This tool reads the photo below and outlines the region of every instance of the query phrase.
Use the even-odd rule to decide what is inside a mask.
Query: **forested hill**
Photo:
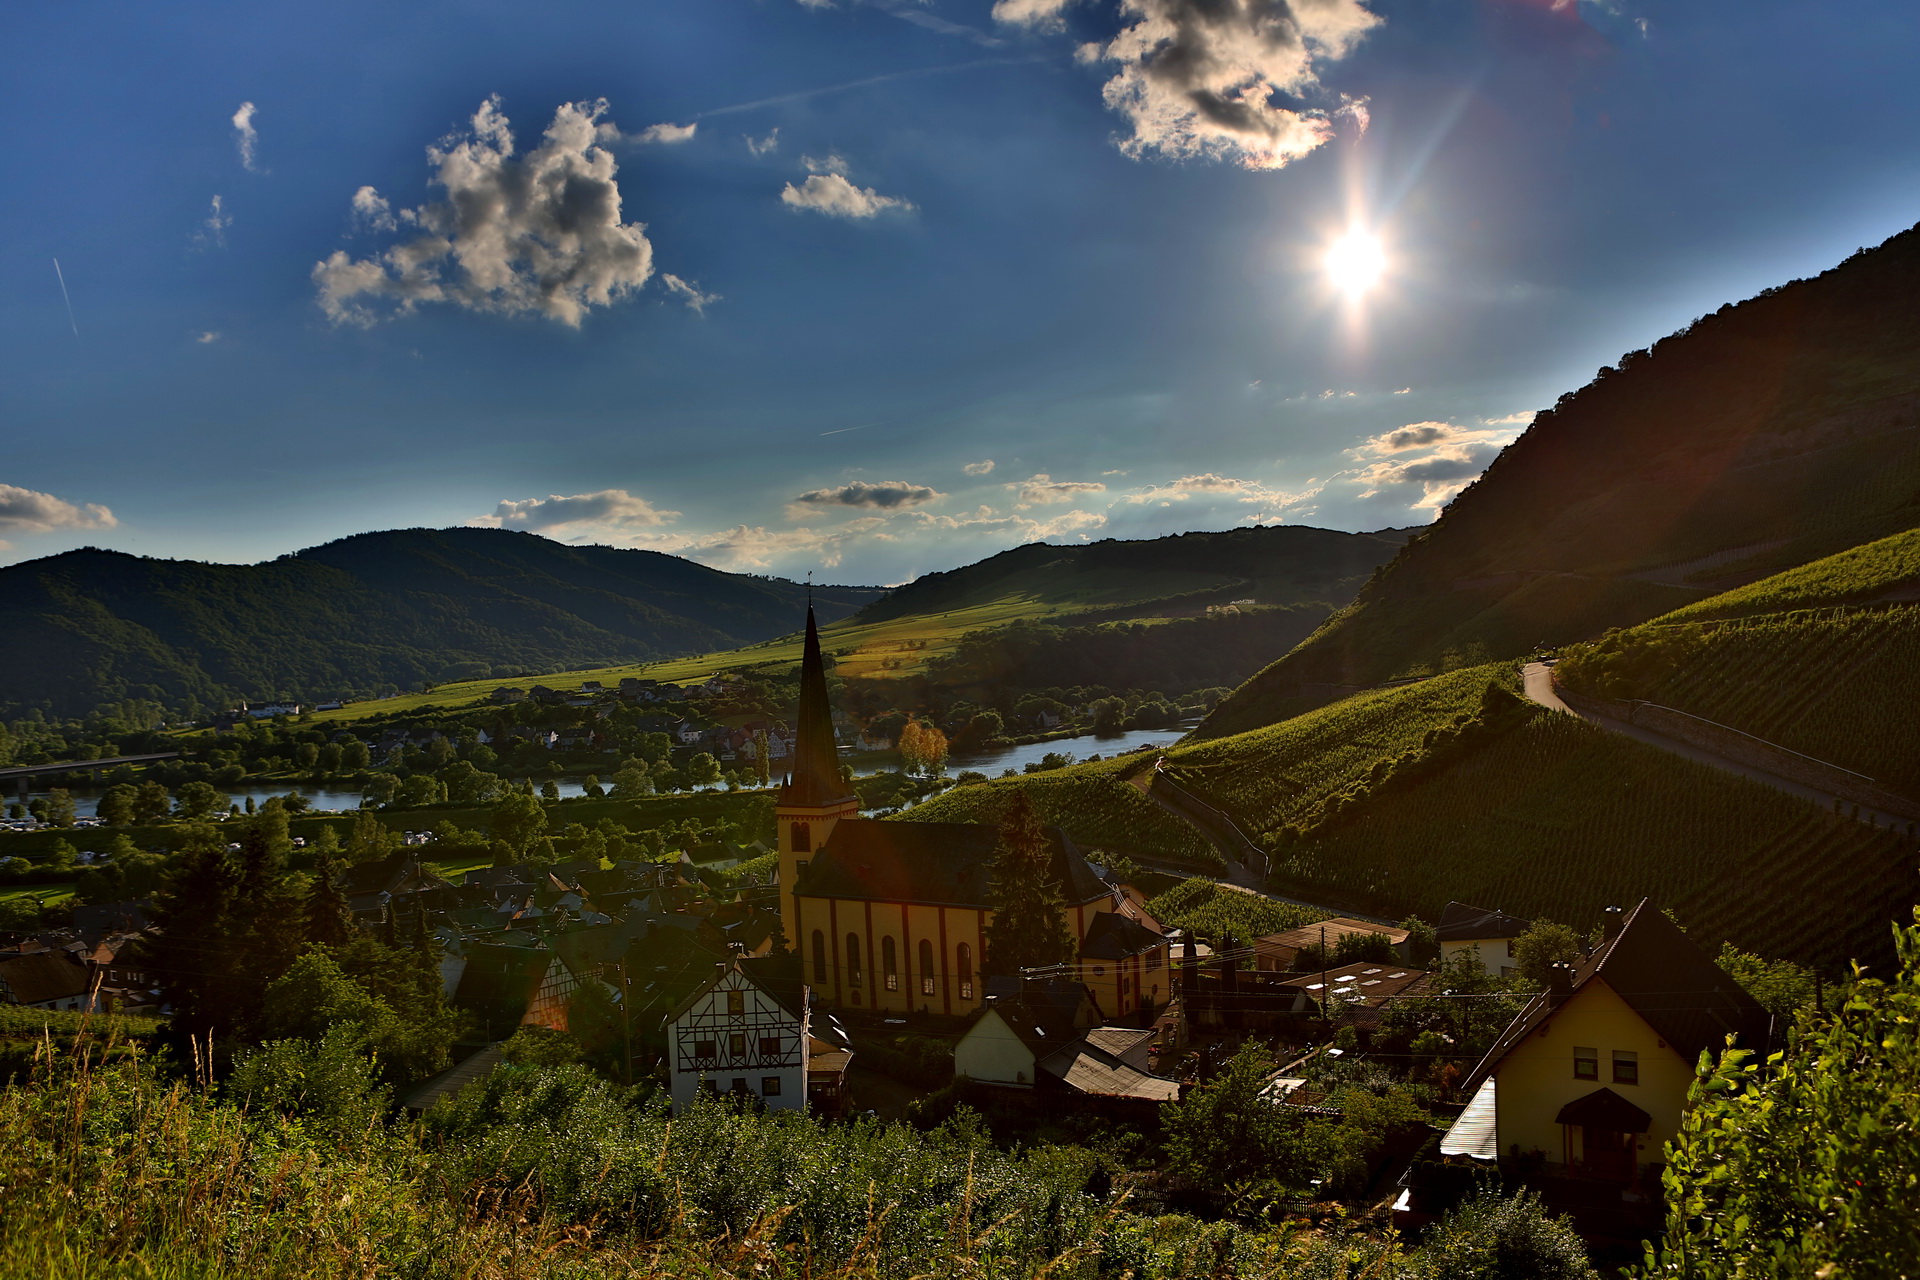
[[[1207,606],[1245,598],[1272,605],[1347,601],[1374,569],[1396,552],[1413,530],[1395,530],[1358,534],[1301,526],[1262,526],[1131,541],[1107,540],[1078,545],[1027,544],[952,571],[925,575],[861,609],[859,621],[869,622],[962,609],[1009,598],[1030,598],[1086,611],[1121,610],[1128,617],[1200,612]]]
[[[567,545],[506,529],[405,530],[358,535],[254,566],[152,559],[87,548],[0,569],[6,624],[0,628],[0,714],[37,707],[54,714],[81,714],[106,701],[147,697],[179,709],[220,707],[238,698],[364,696],[390,686],[640,661],[740,646],[794,631],[807,591],[795,582],[722,572],[678,557],[649,551]],[[825,621],[846,615],[882,593],[873,587],[815,587],[814,598]]]
[[[1249,681],[1201,727],[1207,737],[1266,725],[1359,686],[1575,641],[1652,618],[1722,589],[1920,525],[1920,230],[1916,228],[1825,272],[1723,308],[1646,349],[1629,354],[1548,410],[1377,577],[1343,616]]]

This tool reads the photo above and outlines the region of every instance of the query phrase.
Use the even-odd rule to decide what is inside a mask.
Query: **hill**
[[[1413,530],[1394,530],[1357,534],[1300,526],[1260,526],[1217,532],[1190,533],[1150,540],[1106,540],[1080,545],[1027,544],[953,571],[925,575],[862,608],[855,621],[868,623],[968,609],[1007,599],[1043,601],[1059,610],[1108,614],[1112,617],[1185,616],[1241,598],[1266,606],[1350,600],[1374,569],[1395,554]]]
[[[663,658],[759,641],[790,631],[806,600],[806,587],[789,581],[721,572],[685,559],[650,551],[568,546],[539,536],[505,530],[458,528],[367,533],[255,565],[204,564],[84,549],[0,569],[0,599],[7,600],[8,624],[0,634],[0,710],[82,714],[105,702],[144,697],[180,709],[217,708],[237,699],[354,697],[429,682]],[[818,587],[814,598],[828,618],[844,616],[881,593],[872,587]]]
[[[1605,698],[1649,701],[1710,720],[1867,777],[1897,793],[1920,799],[1920,724],[1911,711],[1920,701],[1920,531],[1902,534],[1828,557],[1568,650],[1557,669],[1558,678],[1577,692]]]
[[[1910,230],[1821,274],[1728,306],[1642,351],[1632,352],[1547,410],[1369,584],[1353,605],[1223,703],[1198,732],[1217,737],[1268,724],[1356,688],[1586,639],[1610,627],[1634,625],[1740,584],[1920,525],[1920,231]]]

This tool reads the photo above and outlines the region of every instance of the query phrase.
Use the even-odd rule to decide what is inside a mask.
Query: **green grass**
[[[1061,827],[1082,848],[1169,861],[1198,869],[1225,870],[1215,849],[1187,823],[1164,810],[1123,779],[1147,763],[1136,756],[958,787],[898,815],[900,821],[997,822],[1014,788],[1026,791],[1044,822]]]
[[[1199,936],[1216,940],[1231,936],[1241,943],[1329,918],[1329,913],[1261,897],[1221,885],[1212,880],[1196,877],[1185,881],[1149,900],[1146,908],[1159,922],[1173,927],[1192,930]]]
[[[1843,551],[1672,611],[1653,621],[1664,624],[1743,617],[1856,603],[1869,600],[1896,588],[1920,586],[1920,529],[1914,529]]]
[[[1920,794],[1920,608],[1912,605],[1874,609],[1758,615],[1723,624],[1651,625],[1608,636],[1569,652],[1558,673],[1572,688],[1604,697],[1648,700],[1710,719],[1868,776],[1897,791]]]
[[[113,1015],[101,1015],[0,1005],[0,1039],[37,1039],[47,1034],[58,1040],[68,1040],[84,1032],[100,1035],[139,1036],[150,1035],[159,1029],[161,1020],[154,1018]]]
[[[1889,923],[1920,901],[1920,855],[1911,836],[1857,823],[1748,780],[1683,759],[1565,715],[1541,713],[1438,775],[1356,807],[1349,817],[1311,840],[1275,850],[1279,882],[1302,893],[1321,887],[1373,905],[1385,915],[1412,913],[1431,919],[1452,898],[1526,917],[1545,915],[1584,930],[1598,922],[1604,907],[1649,898],[1678,917],[1712,951],[1724,940],[1754,952],[1841,970],[1854,957],[1883,962],[1889,954]]]

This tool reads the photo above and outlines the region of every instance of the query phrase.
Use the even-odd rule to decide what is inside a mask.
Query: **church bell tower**
[[[860,803],[851,786],[842,781],[823,660],[812,603],[808,604],[796,733],[787,773],[777,798],[776,815],[782,917],[790,947],[804,955],[795,889],[809,862],[823,846],[838,820],[859,815]]]

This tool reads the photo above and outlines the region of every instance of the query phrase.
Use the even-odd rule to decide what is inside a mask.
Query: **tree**
[[[1264,1094],[1275,1060],[1257,1041],[1242,1044],[1224,1070],[1210,1082],[1194,1087],[1182,1101],[1163,1104],[1160,1111],[1166,1171],[1217,1197],[1270,1201],[1309,1184],[1317,1163],[1309,1143],[1303,1111],[1278,1105]]]
[[[46,798],[43,821],[52,826],[63,828],[72,827],[76,819],[75,805],[70,791],[65,788],[51,788]]]
[[[1783,1048],[1765,1063],[1744,1050],[1702,1055],[1699,1073],[1663,1174],[1669,1217],[1657,1249],[1649,1246],[1647,1276],[1713,1280],[1735,1277],[1893,1277],[1920,1274],[1920,1231],[1915,1231],[1914,1188],[1920,1184],[1920,1130],[1912,1123],[1915,1082],[1920,1079],[1920,917],[1914,926],[1895,927],[1898,968],[1887,980],[1856,978],[1831,1015],[1803,1007]]]
[[[341,946],[351,938],[355,930],[355,923],[348,899],[336,882],[338,868],[330,851],[320,850],[317,855],[304,908],[305,935],[310,942],[330,946]]]
[[[385,773],[377,773],[368,778],[363,789],[363,806],[382,807],[391,803],[398,789],[398,779],[391,774]]]
[[[508,846],[516,858],[523,859],[534,840],[546,832],[548,819],[545,808],[535,796],[522,792],[514,792],[495,803],[490,822],[492,834]]]
[[[1812,970],[1785,960],[1768,961],[1756,955],[1736,949],[1731,943],[1724,943],[1716,963],[1762,1005],[1784,1022],[1789,1021],[1797,1011],[1814,1003],[1817,991],[1816,976]]]
[[[319,749],[314,743],[300,743],[294,747],[293,759],[295,766],[302,770],[311,771],[317,766],[319,759]]]
[[[343,856],[346,865],[352,866],[385,858],[398,847],[397,840],[392,831],[382,824],[372,813],[362,810],[357,814],[351,827]]]
[[[148,966],[173,1010],[172,1023],[175,1030],[190,1036],[225,1028],[226,995],[229,982],[229,953],[224,944],[236,882],[223,835],[212,825],[196,824],[187,828],[156,906],[156,928],[142,944]]]
[[[141,824],[151,824],[168,817],[172,802],[167,787],[158,781],[147,781],[138,786],[134,803],[134,822]]]
[[[371,759],[370,750],[365,742],[355,737],[341,745],[340,767],[349,772],[357,773],[368,769]]]
[[[1409,1273],[1409,1280],[1595,1280],[1599,1276],[1589,1260],[1583,1242],[1568,1219],[1547,1214],[1537,1195],[1524,1191],[1508,1200],[1489,1193],[1456,1209],[1429,1231]]]
[[[549,780],[542,784],[540,793],[543,800],[550,802],[558,802],[560,798],[557,782]]]
[[[715,785],[721,780],[721,768],[717,759],[710,753],[703,752],[694,755],[688,763],[687,772],[689,783],[695,787],[703,787]]]
[[[1125,702],[1118,697],[1107,697],[1095,701],[1090,708],[1095,734],[1109,735],[1121,732],[1126,716]]]
[[[1025,791],[1017,789],[1000,827],[999,841],[989,867],[989,898],[994,913],[986,935],[986,964],[989,972],[1010,975],[1029,968],[1040,968],[1069,962],[1075,953],[1075,940],[1067,924],[1066,903],[1053,864],[1053,848]]]
[[[615,799],[630,800],[653,794],[655,785],[644,762],[630,761],[614,774],[612,795]]]
[[[1580,960],[1583,954],[1578,935],[1568,926],[1543,918],[1535,921],[1530,929],[1513,941],[1512,952],[1519,974],[1535,989],[1547,987],[1552,967],[1559,964],[1573,964]]]
[[[950,744],[945,734],[935,726],[920,722],[912,722],[904,728],[899,739],[898,750],[908,769],[913,772],[936,773],[943,767],[950,752]]]
[[[108,788],[101,796],[96,807],[96,815],[109,826],[131,826],[135,820],[138,791],[130,785],[120,784]]]
[[[760,786],[764,787],[770,784],[771,776],[770,741],[767,731],[763,729],[755,732],[753,743],[754,772]]]
[[[195,780],[183,784],[175,796],[178,816],[187,821],[204,821],[229,806],[229,797],[221,793],[207,782]]]

